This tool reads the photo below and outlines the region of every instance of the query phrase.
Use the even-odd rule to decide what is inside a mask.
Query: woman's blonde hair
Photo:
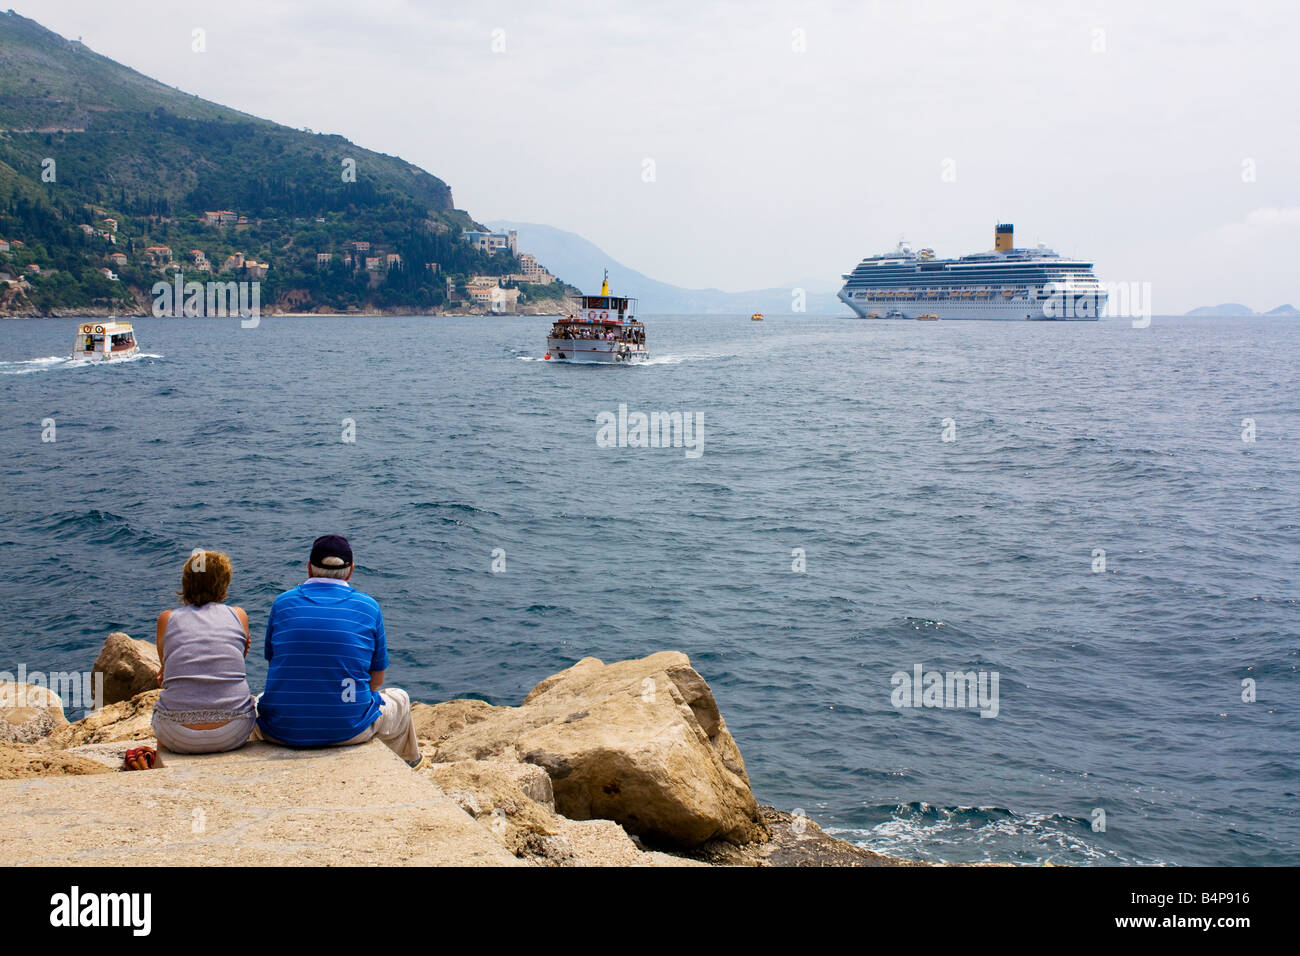
[[[186,605],[201,606],[214,602],[219,602],[225,599],[232,574],[230,559],[224,552],[196,550],[186,561],[183,570],[180,597]]]

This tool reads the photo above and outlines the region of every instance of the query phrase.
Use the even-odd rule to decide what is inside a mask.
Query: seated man
[[[263,739],[293,747],[316,747],[358,744],[377,737],[415,768],[421,761],[407,693],[395,688],[380,691],[389,662],[383,620],[378,602],[349,584],[354,567],[350,545],[342,536],[326,535],[315,540],[308,563],[308,581],[276,597],[267,622],[264,654],[269,663],[266,688],[258,703],[258,729]]]

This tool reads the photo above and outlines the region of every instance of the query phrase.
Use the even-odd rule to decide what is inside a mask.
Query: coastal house
[[[118,281],[118,275],[112,270],[102,266],[99,271],[108,279],[111,281]]]
[[[115,234],[119,226],[117,220],[110,218],[106,218],[101,221],[108,231]]]
[[[434,274],[438,274],[440,271],[440,264],[436,262],[430,262],[426,264],[426,268]]]
[[[245,273],[249,279],[256,280],[265,279],[270,267],[268,263],[259,263],[251,259],[246,261],[244,267]]]
[[[365,265],[366,271],[373,272],[379,272],[381,269],[382,259],[376,255],[375,257],[365,257]]]
[[[347,244],[347,248],[348,248],[357,253],[366,253],[370,251],[372,245],[367,241],[352,241]]]
[[[108,261],[114,265],[120,267],[126,265],[128,260],[126,255],[118,251],[107,256]]]
[[[10,251],[10,244],[8,241],[0,240],[0,252],[6,252]]]
[[[518,277],[518,281],[547,285],[552,284],[555,278],[547,269],[538,262],[535,256],[529,253],[519,253],[518,258],[521,265],[521,272]]]
[[[224,273],[238,270],[244,268],[245,262],[244,254],[241,252],[236,252],[226,258],[220,271]]]
[[[385,263],[387,268],[391,268],[394,266],[401,267],[402,265],[401,254],[391,253],[385,256]]]
[[[332,253],[326,252],[322,252],[316,254],[316,261],[318,267],[328,266],[332,259]]]
[[[149,259],[151,263],[157,266],[163,266],[172,261],[173,257],[173,253],[170,247],[163,245],[148,246],[145,251],[145,256]]]
[[[216,226],[221,226],[234,223],[239,219],[238,214],[229,210],[221,210],[217,211],[205,211],[203,218],[205,224]]]
[[[477,248],[490,254],[495,254],[498,250],[507,249],[512,255],[517,253],[517,231],[513,230],[506,233],[493,233],[473,231],[468,231],[463,234],[462,238]]]
[[[495,285],[477,285],[467,284],[467,291],[471,300],[477,304],[487,305],[492,312],[498,313],[513,312],[517,308],[519,289],[505,289]]]

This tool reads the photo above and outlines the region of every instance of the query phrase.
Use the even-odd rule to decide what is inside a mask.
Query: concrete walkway
[[[145,771],[0,781],[0,866],[27,865],[151,866],[189,865],[522,865],[489,831],[377,741],[365,745],[299,752],[258,742],[227,754],[192,756],[164,753],[165,767]]]

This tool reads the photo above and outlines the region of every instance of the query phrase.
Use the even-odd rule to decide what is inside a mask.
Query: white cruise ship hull
[[[547,337],[547,352],[550,361],[584,364],[641,364],[649,360],[649,354],[644,346],[631,346],[610,341],[577,339],[559,339]]]
[[[1058,321],[1097,321],[1107,300],[1106,293],[1069,295],[1047,299],[1010,298],[999,301],[992,299],[929,299],[899,300],[881,299],[843,290],[838,296],[861,318],[916,319],[921,316],[935,316],[943,320]]]
[[[932,249],[927,248],[914,252],[902,241],[895,252],[866,257],[848,274],[838,296],[861,318],[1024,321],[1098,321],[1107,303],[1108,292],[1094,275],[1092,262],[1061,256],[1041,243],[1035,249],[1019,249],[1014,246],[1014,227],[1006,222],[996,224],[993,250],[949,259],[936,258]]]

